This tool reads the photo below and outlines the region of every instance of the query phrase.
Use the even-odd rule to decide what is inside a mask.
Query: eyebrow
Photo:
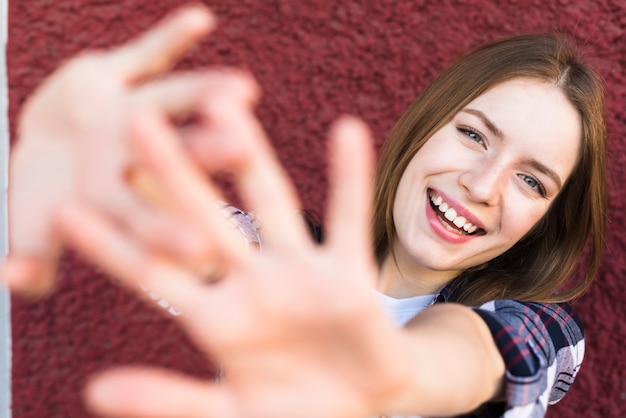
[[[485,125],[489,131],[500,139],[504,138],[504,135],[500,129],[481,111],[476,109],[466,108],[461,111],[467,113],[477,116]]]
[[[559,191],[562,186],[561,180],[557,173],[542,163],[534,159],[530,159],[526,161],[526,163],[542,173],[546,175],[552,179],[556,184]]]
[[[462,112],[468,113],[478,117],[492,134],[500,139],[504,139],[504,135],[500,129],[481,111],[476,109],[467,108],[462,110]],[[534,159],[529,159],[524,162],[550,178],[556,183],[559,190],[562,188],[562,181],[556,172],[544,164]]]

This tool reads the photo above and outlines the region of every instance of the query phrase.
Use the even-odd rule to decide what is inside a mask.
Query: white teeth
[[[464,227],[466,220],[464,217],[460,216],[458,217],[456,217],[453,221],[454,225],[460,228]]]
[[[478,228],[470,223],[468,223],[464,225],[463,228],[466,232],[471,233],[475,232],[477,229]]]
[[[477,231],[478,227],[467,221],[465,217],[461,216],[457,216],[458,214],[455,209],[450,207],[448,203],[445,202],[441,196],[435,195],[436,196],[431,195],[430,198],[434,206],[436,206],[446,219],[452,222],[457,228],[462,229],[467,233],[471,234]]]

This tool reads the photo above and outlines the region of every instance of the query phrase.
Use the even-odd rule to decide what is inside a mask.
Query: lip
[[[458,214],[464,217],[470,222],[481,230],[485,231],[484,224],[466,208],[462,206],[459,202],[445,194],[437,190],[429,189],[426,194],[426,215],[428,222],[435,233],[443,239],[449,242],[457,244],[466,242],[485,234],[467,235],[463,235],[450,231],[444,227],[440,219],[441,213],[439,213],[433,209],[430,203],[430,193],[434,193],[440,196],[454,208]]]

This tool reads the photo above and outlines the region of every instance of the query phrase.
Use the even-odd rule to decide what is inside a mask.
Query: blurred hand
[[[230,244],[232,231],[214,227],[224,222],[220,215],[205,208],[219,196],[203,175],[193,170],[179,144],[170,137],[176,134],[165,125],[157,126],[146,117],[138,122],[137,139],[145,167],[181,209],[187,208],[191,221],[214,239],[214,256],[220,259],[226,273],[218,283],[208,284],[185,268],[146,248],[136,238],[119,230],[105,217],[79,206],[69,206],[63,211],[60,225],[70,244],[143,296],[140,286],[145,285],[185,312],[178,320],[202,349],[224,367],[225,379],[218,384],[151,368],[128,368],[106,372],[91,383],[86,398],[93,412],[115,417],[366,417],[390,407],[405,385],[401,378],[410,355],[400,341],[403,337],[382,312],[373,291],[377,273],[369,242],[371,153],[368,132],[360,122],[345,119],[333,132],[333,187],[328,217],[330,233],[322,247],[312,243],[303,224],[293,214],[298,206],[295,194],[252,114],[233,110],[226,115],[240,131],[238,161],[230,166],[241,196],[263,221],[264,241],[262,253],[240,251]],[[221,154],[217,143],[213,157]]]
[[[215,103],[230,103],[232,107],[247,108],[258,94],[251,78],[232,70],[206,71],[202,73],[181,73],[155,78],[165,72],[180,56],[213,28],[215,19],[206,9],[196,6],[182,8],[133,41],[109,51],[85,53],[69,61],[49,77],[34,93],[23,107],[18,124],[18,139],[10,160],[9,213],[10,253],[0,273],[13,292],[37,296],[50,290],[62,244],[55,222],[58,207],[72,200],[109,216],[119,227],[168,252],[202,252],[202,242],[169,212],[153,202],[145,187],[133,187],[132,183],[143,176],[137,153],[128,140],[134,128],[131,122],[137,113],[150,112],[163,123],[171,124],[173,119],[196,113],[202,108],[220,113],[206,103],[210,95]],[[199,132],[189,133],[190,147],[197,143]],[[223,126],[212,122],[212,135],[218,135]],[[211,134],[206,126],[202,134]],[[180,133],[172,140],[180,141]]]

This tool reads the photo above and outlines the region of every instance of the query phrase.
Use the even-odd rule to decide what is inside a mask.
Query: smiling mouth
[[[465,217],[458,215],[457,211],[444,201],[443,198],[431,190],[429,190],[429,201],[438,218],[446,228],[448,231],[462,235],[470,236],[475,235],[484,235],[485,231],[478,227],[467,221]]]

